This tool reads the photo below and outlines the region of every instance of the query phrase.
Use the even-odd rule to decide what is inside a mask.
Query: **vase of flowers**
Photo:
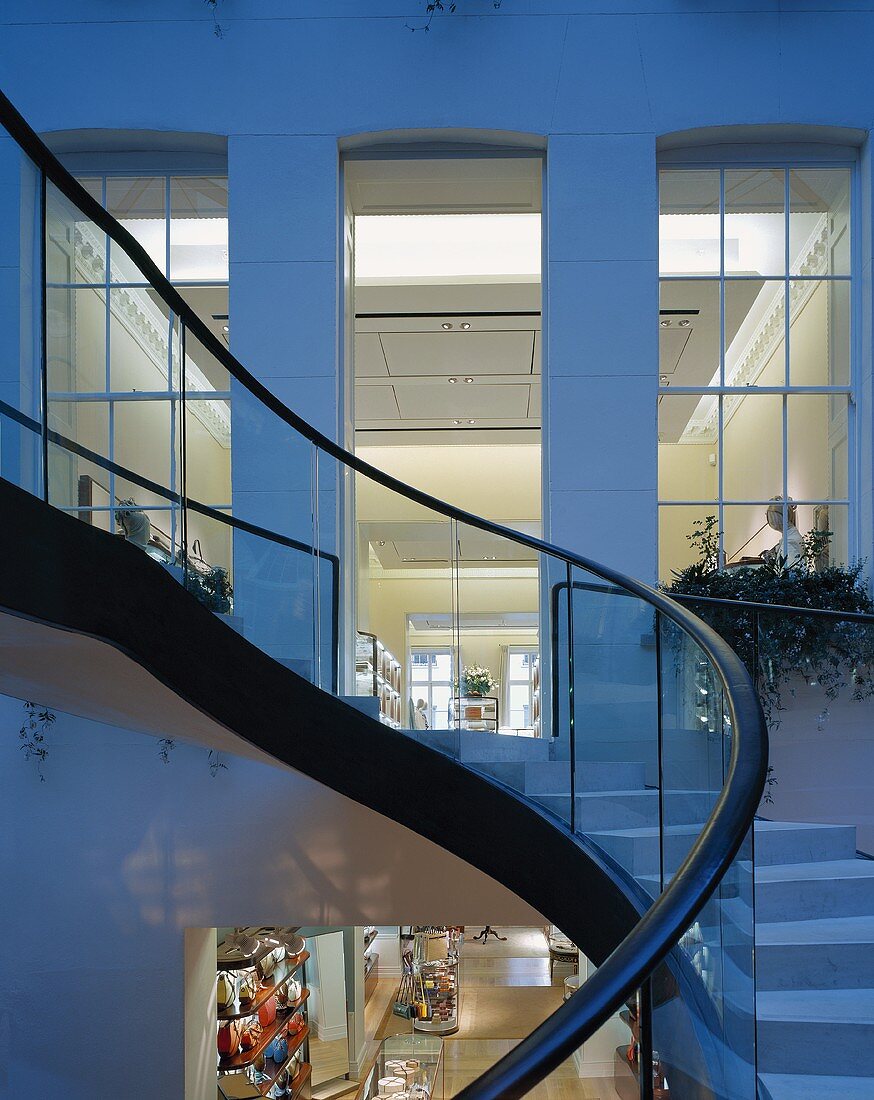
[[[489,669],[475,665],[463,667],[460,680],[462,695],[479,697],[484,696],[497,689],[499,683],[493,676]]]

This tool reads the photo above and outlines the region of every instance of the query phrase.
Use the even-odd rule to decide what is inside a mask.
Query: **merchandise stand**
[[[391,1097],[395,1100],[445,1100],[445,1073],[443,1061],[443,1041],[435,1036],[402,1035],[385,1038],[381,1045],[372,1068],[355,1100],[380,1100],[384,1097]]]

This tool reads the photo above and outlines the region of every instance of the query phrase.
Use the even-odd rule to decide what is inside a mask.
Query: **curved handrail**
[[[141,245],[67,171],[0,90],[0,123],[44,176],[82,212],[126,252],[170,309],[228,372],[277,417],[334,459],[397,494],[447,517],[559,559],[610,582],[650,604],[691,636],[715,667],[723,684],[732,731],[731,753],[724,786],[702,831],[668,886],[629,935],[576,994],[506,1056],[458,1095],[465,1100],[492,1100],[522,1096],[575,1051],[616,1010],[666,956],[709,899],[740,848],[754,818],[764,786],[767,766],[767,735],[761,709],[749,675],[738,657],[717,633],[681,605],[654,588],[564,548],[471,514],[391,477],[346,450],[291,411],[234,357],[167,279]]]
[[[682,604],[690,603],[723,606],[751,611],[774,612],[791,616],[803,615],[816,617],[837,619],[853,622],[874,624],[874,613],[859,612],[834,609],[779,604],[714,597],[698,596],[688,593],[677,593],[672,595],[673,599]]]

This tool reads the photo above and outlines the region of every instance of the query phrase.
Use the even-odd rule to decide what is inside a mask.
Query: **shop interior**
[[[348,161],[345,172],[352,241],[354,338],[347,369],[355,453],[386,473],[467,511],[536,535],[541,533],[541,160],[533,156]],[[539,659],[539,573],[536,553],[428,510],[362,477],[356,482],[356,694],[379,696],[382,720],[401,728],[445,729],[470,721],[470,728],[534,736],[540,732],[535,678]],[[467,691],[464,668],[485,669],[491,676],[483,691]],[[486,703],[471,702],[467,694],[483,695]]]
[[[352,1100],[448,1100],[525,1037],[578,989],[591,969],[584,955],[555,927],[361,926],[336,928],[282,927],[215,929],[216,967],[209,990],[218,1048],[216,1063],[219,1100],[254,1100],[259,1096],[328,1100],[339,1096]],[[537,1100],[618,1100],[636,1090],[636,1006],[632,1004],[530,1094]]]

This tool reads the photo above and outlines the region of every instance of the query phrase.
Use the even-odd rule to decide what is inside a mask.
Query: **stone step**
[[[757,821],[755,825],[755,852],[757,868],[763,869],[773,865],[816,863],[832,860],[853,860],[855,856],[855,829],[851,826],[813,824],[807,823]],[[591,837],[610,855],[637,877],[656,874],[659,867],[659,829],[652,827],[599,831]],[[669,867],[676,868],[700,832],[701,823],[670,827],[665,830],[665,855]]]
[[[870,1100],[874,1095],[874,1080],[870,1077],[842,1076],[760,1073],[759,1078],[766,1091],[762,1100]]]
[[[763,991],[757,997],[757,1041],[759,1066],[770,1074],[833,1074],[846,1073],[850,1076],[869,1076],[874,1084],[874,988],[854,989]]]
[[[410,735],[424,744],[472,766],[492,762],[504,762],[549,761],[551,743],[546,739],[474,731],[433,729],[424,731],[408,731]]]
[[[758,923],[756,929],[756,977],[759,990],[859,988],[874,988],[874,915],[765,923]]]
[[[473,766],[517,790],[522,791],[532,797],[544,794],[565,795],[565,805],[570,795],[569,760],[489,760],[476,762]],[[576,787],[579,792],[615,790],[631,791],[644,789],[644,777],[645,765],[641,762],[585,762],[577,765]]]
[[[576,826],[579,831],[588,833],[599,831],[653,827],[658,825],[660,809],[659,793],[650,789],[635,791],[619,790],[581,793],[576,796]],[[667,818],[673,825],[701,825],[709,813],[715,797],[706,791],[674,791],[666,795],[664,809]],[[536,801],[556,813],[566,813],[570,794],[528,794]]]
[[[874,860],[846,859],[793,865],[756,866],[756,922],[768,923],[862,916],[874,914]]]

